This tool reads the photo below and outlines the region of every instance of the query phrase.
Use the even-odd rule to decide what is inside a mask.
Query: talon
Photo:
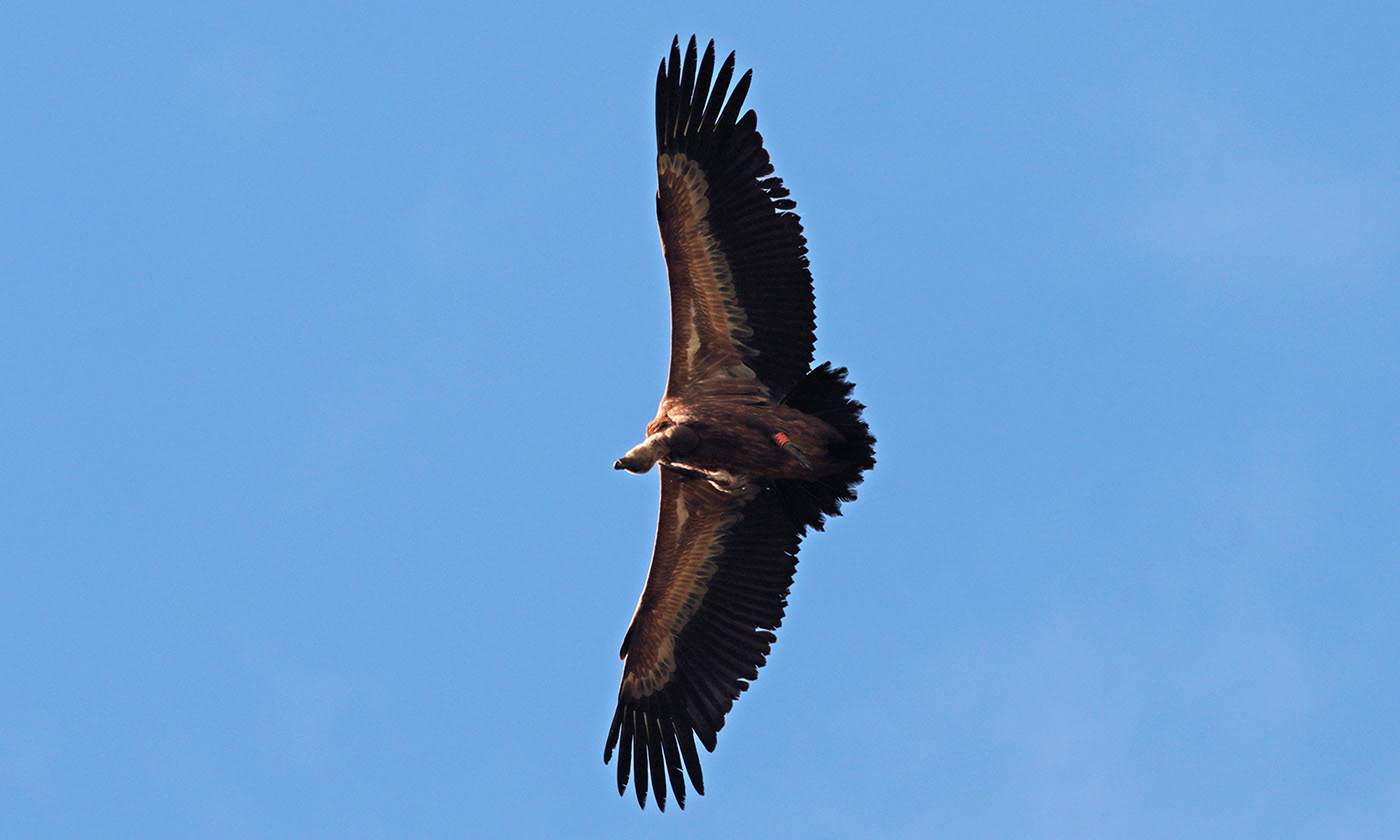
[[[783,451],[793,458],[800,465],[807,470],[811,470],[812,466],[806,457],[806,452],[792,442],[783,432],[774,433],[773,439]]]

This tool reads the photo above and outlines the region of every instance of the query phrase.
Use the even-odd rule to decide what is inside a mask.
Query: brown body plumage
[[[704,790],[695,739],[712,751],[726,713],[764,662],[781,623],[801,538],[855,497],[854,488],[874,462],[873,441],[841,368],[811,367],[815,327],[812,287],[801,224],[762,144],[753,110],[739,116],[752,74],[743,75],[730,93],[734,54],[715,72],[713,42],[700,59],[692,37],[683,64],[677,39],[657,79],[658,216],[671,290],[672,348],[666,393],[643,441],[614,464],[638,474],[660,464],[662,491],[656,546],[644,591],[622,645],[624,672],[604,760],[618,747],[618,789],[624,792],[634,767],[637,801],[645,806],[648,783],[664,810],[668,779],[678,804],[684,806],[686,772],[697,793]]]

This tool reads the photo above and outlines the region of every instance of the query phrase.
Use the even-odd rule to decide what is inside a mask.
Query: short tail
[[[854,385],[847,381],[845,368],[832,369],[828,361],[809,371],[784,400],[787,405],[822,419],[840,432],[844,441],[828,447],[828,454],[842,465],[838,471],[814,481],[778,480],[774,482],[790,515],[805,526],[821,530],[826,516],[839,515],[841,503],[856,499],[855,487],[862,482],[864,472],[875,465],[874,450],[875,439],[861,416],[865,406],[851,397]]]

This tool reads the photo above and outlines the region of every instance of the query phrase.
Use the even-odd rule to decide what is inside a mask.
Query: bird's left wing
[[[690,479],[663,468],[661,503],[656,544],[647,582],[621,650],[625,663],[617,708],[607,740],[605,762],[619,746],[618,789],[623,794],[634,767],[637,799],[644,808],[649,779],[659,808],[664,809],[668,776],[678,804],[684,808],[685,790],[683,764],[697,793],[704,789],[695,737],[711,752],[728,710],[764,663],[782,619],[797,560],[796,555],[805,528],[790,516],[772,488],[747,495],[721,493],[704,479]]]
[[[700,58],[692,36],[683,61],[677,39],[658,71],[656,103],[658,193],[657,215],[667,266],[671,300],[672,346],[666,397],[679,398],[718,394],[781,398],[804,377],[812,362],[815,337],[814,300],[805,239],[788,190],[776,176],[752,109],[740,115],[752,75],[747,72],[729,89],[735,66],[733,53],[716,70],[713,41]]]

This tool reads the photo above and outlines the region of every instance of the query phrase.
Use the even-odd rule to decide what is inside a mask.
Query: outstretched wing
[[[715,62],[713,40],[698,63],[695,37],[691,38],[682,64],[677,38],[659,69],[656,100],[658,192],[657,213],[671,288],[672,348],[666,397],[674,398],[705,392],[758,392],[780,400],[807,372],[813,357],[815,323],[813,293],[801,224],[781,180],[775,176],[752,110],[738,116],[751,81],[751,70],[728,92],[735,65],[732,52],[711,80]]]
[[[705,479],[689,479],[663,468],[661,504],[656,545],[646,585],[620,651],[625,663],[616,713],[610,727],[604,757],[607,762],[618,747],[618,790],[623,793],[634,768],[637,799],[644,808],[649,780],[658,806],[664,811],[668,778],[678,804],[685,807],[684,766],[696,791],[703,794],[703,781],[695,739],[712,752],[727,712],[764,663],[782,619],[797,560],[796,554],[805,529],[771,488],[745,498],[719,492]]]

